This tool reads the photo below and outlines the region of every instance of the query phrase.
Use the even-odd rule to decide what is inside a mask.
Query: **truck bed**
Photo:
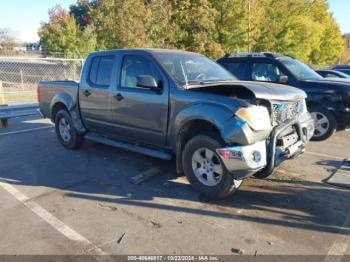
[[[51,105],[55,103],[60,97],[65,97],[69,96],[74,103],[70,106],[74,107],[77,102],[79,90],[79,83],[74,81],[40,81],[38,87],[38,94],[39,104],[40,110],[44,117],[51,118]]]

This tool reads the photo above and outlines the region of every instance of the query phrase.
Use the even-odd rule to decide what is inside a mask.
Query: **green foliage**
[[[76,4],[72,5],[69,13],[58,8],[50,12],[50,21],[42,25],[39,34],[44,48],[57,52],[65,52],[67,56],[79,52],[85,56],[90,50],[101,49],[144,47],[175,48],[198,52],[216,58],[226,52],[249,51],[268,51],[291,55],[305,62],[319,65],[337,63],[342,56],[345,44],[334,18],[330,12],[327,0],[79,0]]]
[[[222,54],[220,45],[215,42],[215,20],[216,10],[211,7],[210,3],[206,0],[172,0],[173,18],[176,22],[176,42],[175,46],[178,48],[205,54],[209,56],[214,56]]]
[[[98,46],[99,49],[106,49],[123,48],[127,47],[131,48],[140,47],[149,47],[149,40],[146,31],[146,25],[148,14],[148,10],[143,0],[102,0],[97,2],[96,6],[93,10],[93,21],[96,27]]]
[[[87,26],[85,30],[81,30],[76,22],[75,18],[60,7],[60,6],[56,6],[55,8],[51,9],[49,13],[50,17],[50,22],[42,24],[39,33],[40,38],[43,49],[44,50],[54,53],[63,53],[65,57],[73,57],[80,58],[81,56],[85,56],[96,48],[96,40],[95,29],[91,26]]]

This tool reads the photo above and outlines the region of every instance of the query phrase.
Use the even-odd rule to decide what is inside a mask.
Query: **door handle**
[[[121,101],[125,98],[119,93],[115,95],[114,97],[117,101]]]
[[[91,95],[91,92],[89,90],[85,90],[83,93],[85,97],[86,96],[87,97]]]

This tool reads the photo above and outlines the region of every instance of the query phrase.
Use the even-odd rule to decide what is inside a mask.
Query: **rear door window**
[[[113,69],[115,57],[113,56],[101,56],[99,57],[94,57],[91,63],[90,71],[89,76],[89,80],[94,88],[108,88],[110,84],[112,76]]]

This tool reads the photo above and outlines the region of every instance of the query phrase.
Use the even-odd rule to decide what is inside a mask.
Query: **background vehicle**
[[[319,141],[327,139],[337,130],[341,130],[347,128],[350,124],[350,84],[344,82],[328,80],[319,75],[313,70],[304,64],[288,56],[280,55],[269,53],[232,53],[218,60],[219,63],[232,73],[242,80],[277,83],[287,84],[304,90],[308,95],[307,100],[308,110],[312,113],[316,125],[313,140]]]
[[[330,78],[332,79],[337,78],[350,79],[350,75],[345,74],[340,71],[334,70],[317,70],[315,71],[323,77],[326,78]]]
[[[240,82],[220,66],[203,56],[188,52],[152,49],[127,49],[93,53],[87,58],[82,72],[80,84],[73,82],[40,82],[38,89],[40,109],[44,117],[51,118],[56,125],[56,133],[61,143],[67,148],[78,148],[86,139],[164,159],[176,157],[178,174],[184,172],[195,189],[209,197],[216,198],[226,197],[235,191],[246,177],[253,175],[263,178],[268,176],[283,160],[294,157],[304,152],[304,144],[312,137],[314,128],[312,117],[307,111],[305,101],[306,94],[302,91],[291,87],[283,88],[276,84]]]
[[[344,73],[350,76],[350,65],[338,65],[334,67],[333,66],[333,70],[336,70]]]

